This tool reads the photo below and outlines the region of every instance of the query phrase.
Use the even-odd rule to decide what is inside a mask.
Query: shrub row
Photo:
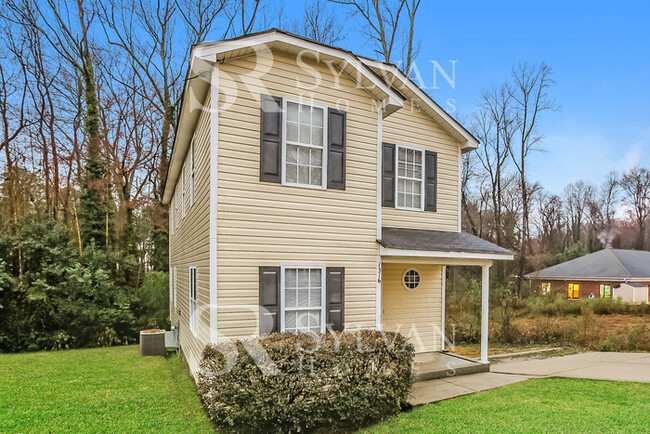
[[[328,333],[320,335],[304,334],[276,333],[256,339],[216,345],[208,345],[204,350],[198,378],[199,392],[210,418],[219,429],[229,432],[301,432],[347,430],[364,426],[399,412],[406,403],[412,384],[412,362],[414,354],[414,347],[400,334],[365,330],[357,333]]]

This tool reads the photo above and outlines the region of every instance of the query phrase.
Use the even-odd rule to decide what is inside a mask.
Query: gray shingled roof
[[[415,250],[449,252],[471,253],[499,255],[513,255],[513,253],[506,249],[468,233],[434,230],[411,229],[388,227],[382,227],[382,240],[378,241],[381,246],[388,248],[407,250]]]
[[[581,278],[588,279],[594,279],[599,278],[611,280],[621,280],[643,278],[650,278],[650,252],[646,251],[611,249],[606,249],[528,274],[524,277],[532,279],[577,279]]]

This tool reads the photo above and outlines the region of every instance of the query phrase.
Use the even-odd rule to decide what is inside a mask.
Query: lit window
[[[191,330],[196,337],[197,334],[197,267],[190,267],[189,272],[189,325]]]
[[[283,171],[285,184],[314,187],[325,187],[325,167],[326,154],[324,145],[326,141],[325,136],[327,126],[324,108],[285,100],[285,110],[284,159],[285,166]]]
[[[305,268],[283,268],[283,318],[282,331],[289,332],[308,332],[319,333],[325,331],[324,306],[325,271],[324,267],[307,267]]]
[[[423,210],[424,202],[423,188],[424,180],[424,172],[423,168],[424,154],[423,150],[397,146],[397,175],[396,179],[397,185],[397,202],[396,207],[402,209]]]
[[[409,269],[404,272],[403,277],[403,282],[404,288],[408,291],[412,291],[419,287],[421,280],[420,274],[417,270],[413,269]]]
[[[541,284],[542,295],[543,294],[550,294],[551,288],[551,283],[547,282],[545,282]]]
[[[600,297],[603,298],[611,298],[611,285],[605,284],[601,284],[600,287]]]
[[[570,283],[568,287],[568,297],[571,299],[579,299],[580,295],[579,294],[579,284],[575,283]]]

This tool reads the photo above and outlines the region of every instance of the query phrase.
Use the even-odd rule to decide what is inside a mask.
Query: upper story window
[[[396,179],[397,185],[396,189],[397,193],[397,199],[396,208],[405,209],[420,210],[424,210],[424,197],[423,193],[424,175],[424,151],[420,149],[407,147],[397,145],[397,174]]]
[[[186,167],[184,164],[181,173],[181,216],[184,220],[186,213],[186,202],[185,198],[186,186],[185,182],[186,174]]]
[[[283,183],[291,185],[325,188],[326,184],[326,166],[327,155],[325,147],[326,140],[327,122],[325,107],[313,104],[300,103],[284,99],[284,114],[285,112],[283,151],[284,176]]]
[[[190,149],[190,198],[189,196],[190,207],[193,206],[195,199],[195,157],[194,159],[195,150],[194,141],[191,142]]]

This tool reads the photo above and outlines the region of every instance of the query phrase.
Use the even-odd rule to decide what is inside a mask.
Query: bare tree
[[[333,3],[348,6],[351,10],[351,15],[355,17],[359,17],[362,25],[363,32],[369,40],[373,42],[377,55],[383,58],[386,62],[391,63],[393,59],[393,54],[400,40],[402,11],[403,13],[408,0],[329,0]],[[407,63],[401,62],[400,69],[407,72],[411,65]],[[413,13],[414,19],[417,8],[413,8]]]
[[[345,39],[345,35],[343,26],[338,17],[328,5],[326,0],[315,0],[304,9],[301,19],[294,21],[291,27],[294,32],[313,40],[329,45],[333,45]]]
[[[646,247],[645,239],[646,235],[645,233],[647,221],[650,216],[650,170],[636,166],[623,174],[620,185],[624,192],[627,205],[631,208],[630,213],[636,222],[638,230],[637,240],[635,244],[635,248],[643,251]]]
[[[546,251],[551,251],[558,250],[560,243],[561,236],[564,219],[564,205],[562,200],[559,196],[552,194],[542,194],[539,201],[539,226],[538,231],[540,234],[542,244]]]
[[[588,212],[589,204],[593,197],[594,191],[594,187],[581,180],[574,183],[569,184],[565,186],[564,191],[567,219],[571,230],[572,241],[576,243],[580,242],[582,238],[582,234],[583,224],[585,216]]]
[[[557,104],[549,95],[549,89],[554,83],[551,78],[552,69],[544,63],[532,66],[524,63],[512,69],[512,78],[511,95],[513,102],[513,108],[516,118],[518,143],[510,147],[510,155],[519,177],[520,188],[522,196],[521,250],[519,256],[519,267],[517,281],[517,289],[520,294],[523,281],[529,247],[530,219],[530,209],[529,188],[527,184],[527,163],[530,153],[537,149],[543,135],[538,131],[539,119],[542,113],[552,110],[557,110]]]
[[[402,56],[405,62],[403,70],[408,77],[410,74],[414,59],[418,56],[420,47],[419,41],[414,41],[415,25],[415,18],[421,2],[421,0],[407,0],[406,3],[408,22],[408,31],[407,29]]]
[[[482,93],[479,111],[473,116],[472,131],[483,145],[477,152],[477,157],[490,180],[491,192],[491,198],[494,215],[496,241],[497,245],[503,245],[502,209],[503,180],[506,170],[516,126],[512,103],[511,93],[507,84]]]

